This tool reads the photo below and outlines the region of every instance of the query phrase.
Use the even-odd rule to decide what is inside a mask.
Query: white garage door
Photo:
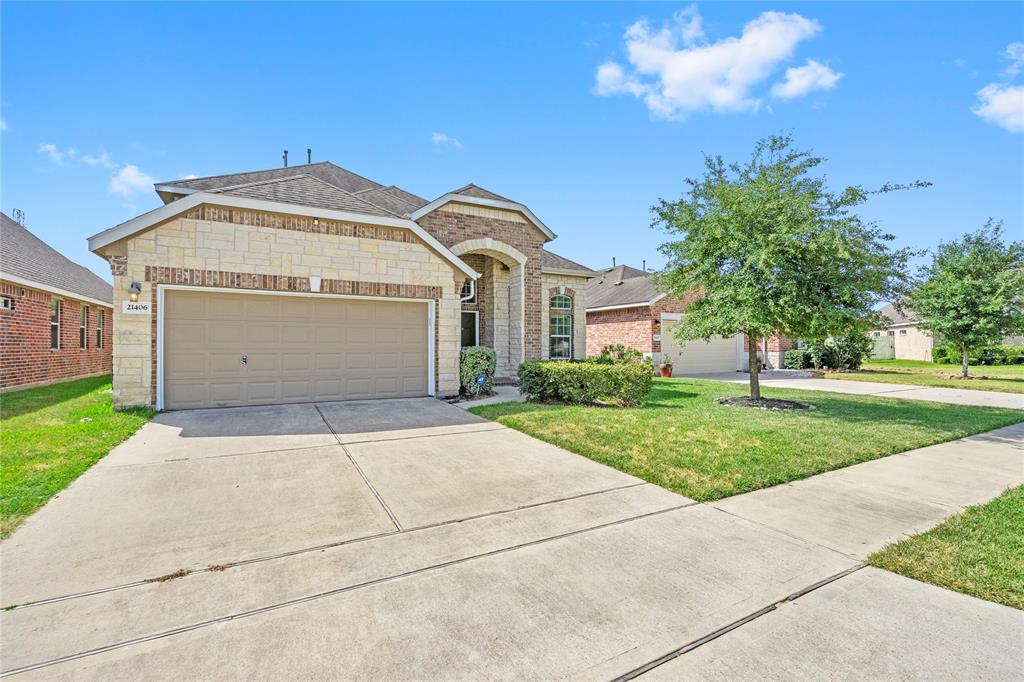
[[[727,372],[737,371],[737,342],[736,337],[725,338],[717,336],[711,338],[709,342],[702,340],[694,340],[681,343],[675,338],[674,331],[678,321],[662,320],[662,348],[663,356],[672,359],[674,374],[685,374]]]
[[[165,409],[180,409],[354,399],[412,397],[428,395],[428,304],[421,302],[168,290],[163,299],[163,389]]]

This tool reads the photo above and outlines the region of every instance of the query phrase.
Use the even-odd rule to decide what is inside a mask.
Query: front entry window
[[[572,315],[552,315],[550,318],[550,338],[549,357],[552,359],[570,359],[572,356]]]
[[[463,311],[461,315],[461,345],[462,347],[479,345],[478,334],[479,329],[478,322],[478,313]]]

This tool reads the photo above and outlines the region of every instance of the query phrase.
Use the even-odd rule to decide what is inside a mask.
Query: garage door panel
[[[427,306],[423,303],[170,290],[166,292],[164,306],[164,406],[169,409],[291,402],[427,395],[428,386]],[[248,364],[240,363],[244,353]]]
[[[662,326],[662,345],[663,355],[672,360],[674,374],[695,373],[709,373],[735,371],[737,359],[737,344],[736,337],[724,338],[720,336],[714,336],[708,342],[702,339],[681,341],[674,336],[678,321],[665,321]]]

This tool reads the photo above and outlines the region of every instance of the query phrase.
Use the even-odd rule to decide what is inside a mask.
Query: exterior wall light
[[[129,288],[129,297],[132,302],[137,302],[139,299],[139,295],[141,292],[141,284],[136,281],[132,282]]]

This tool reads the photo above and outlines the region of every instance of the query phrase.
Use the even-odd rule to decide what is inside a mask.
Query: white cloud
[[[117,164],[111,160],[107,153],[105,151],[95,156],[86,154],[80,157],[80,161],[85,164],[91,166],[97,166],[107,168],[116,168]]]
[[[1024,42],[1013,42],[1008,45],[1002,56],[1011,63],[1003,70],[1004,82],[990,83],[977,92],[978,102],[972,109],[973,113],[988,122],[1012,132],[1024,132],[1024,86],[1015,85],[1010,82],[1018,76],[1024,66]]]
[[[1016,77],[1021,71],[1022,66],[1024,66],[1024,43],[1020,42],[1012,42],[1006,49],[1003,56],[1006,60],[1010,61],[1010,65],[1005,69],[1004,73],[1007,78],[1012,79]]]
[[[110,180],[108,189],[111,193],[126,197],[138,192],[151,190],[156,181],[153,177],[143,172],[136,165],[126,164]]]
[[[62,150],[52,143],[43,143],[38,147],[37,152],[45,155],[57,165],[63,165],[67,162],[73,160],[77,152],[72,146]]]
[[[8,127],[8,126],[5,119],[1,118],[0,119],[0,132],[2,132],[7,131]]]
[[[189,180],[194,179],[198,177],[197,175],[192,173],[188,173],[182,177],[182,179],[187,180]]]
[[[802,96],[814,90],[828,90],[833,89],[845,74],[836,72],[827,66],[813,59],[808,59],[805,66],[788,68],[785,73],[785,80],[777,83],[772,87],[771,93],[774,97],[782,99],[790,99]]]
[[[1012,132],[1024,132],[1024,86],[1016,85],[1004,85],[996,83],[991,83],[978,91],[979,104],[972,108],[972,112],[989,122]]]
[[[459,149],[463,149],[463,144],[458,139],[441,132],[433,132],[431,138],[432,142],[435,147],[450,146]]]
[[[769,11],[745,24],[739,37],[729,37],[713,42],[706,42],[697,6],[691,6],[673,16],[673,22],[655,31],[646,19],[637,20],[624,34],[630,71],[612,60],[598,67],[594,92],[603,96],[626,94],[643,99],[651,112],[658,116],[672,118],[691,112],[711,109],[716,112],[757,111],[762,105],[761,98],[752,92],[785,60],[791,58],[799,43],[819,33],[822,27],[817,21],[800,15]]]

